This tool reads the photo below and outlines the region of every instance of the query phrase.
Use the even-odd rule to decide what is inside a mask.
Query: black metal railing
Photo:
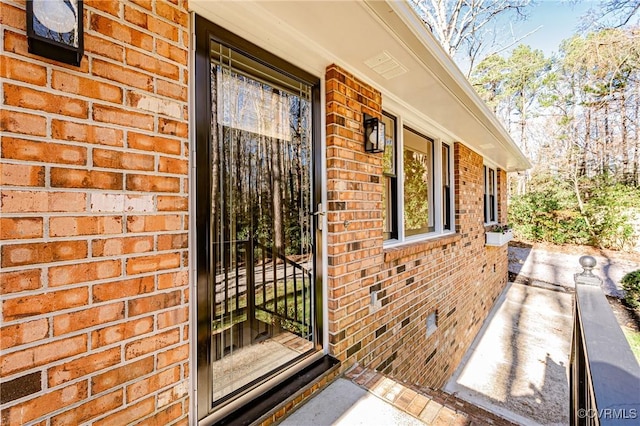
[[[596,266],[595,258],[584,256],[579,260],[584,269],[582,273],[575,276],[576,285],[573,333],[570,364],[570,425],[600,425],[604,426],[619,425],[640,425],[640,368],[600,286],[601,280],[590,271]]]
[[[214,316],[217,320],[219,328],[224,328],[223,325],[229,325],[233,322],[237,322],[246,317],[249,301],[247,289],[252,287],[252,274],[247,274],[247,266],[253,264],[249,241],[245,240],[239,240],[213,244],[215,267],[213,296]]]
[[[274,253],[273,249],[253,240],[238,240],[214,244],[214,252],[218,259],[215,266],[215,281],[213,294],[214,318],[214,330],[222,330],[240,322],[257,320],[271,324],[276,324],[307,339],[312,332],[311,321],[311,299],[312,279],[311,268],[280,253]]]
[[[275,253],[272,249],[256,242],[253,250],[261,255],[259,263],[260,267],[256,274],[258,279],[254,280],[260,283],[255,290],[256,308],[273,316],[286,328],[305,338],[311,334],[311,299],[312,279],[311,268],[307,267],[280,253]],[[274,276],[268,274],[269,269]]]

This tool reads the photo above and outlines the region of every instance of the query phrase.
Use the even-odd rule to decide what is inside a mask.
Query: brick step
[[[516,424],[497,415],[440,390],[417,386],[400,382],[384,374],[360,366],[357,364],[345,373],[345,378],[392,404],[397,408],[419,419],[427,425],[449,425],[453,426],[476,425],[517,426]]]

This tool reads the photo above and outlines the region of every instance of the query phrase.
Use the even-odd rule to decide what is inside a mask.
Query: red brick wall
[[[186,0],[121,2],[84,1],[85,54],[78,68],[27,53],[25,2],[2,1],[0,13],[2,26],[1,149],[1,276],[1,424],[16,425],[50,419],[50,425],[90,422],[99,425],[125,424],[143,419],[142,424],[187,424],[188,407],[188,186],[188,18]]]
[[[456,234],[421,242],[407,244],[391,249],[383,249],[382,220],[381,154],[367,154],[363,152],[362,112],[379,117],[381,110],[381,97],[379,93],[337,66],[327,68],[326,81],[327,110],[328,240],[329,340],[331,353],[344,362],[343,368],[347,368],[355,362],[389,373],[399,379],[424,386],[441,387],[454,371],[482,324],[495,299],[506,284],[506,248],[489,248],[484,246],[483,203],[483,158],[458,142],[454,147],[456,198]],[[438,328],[431,336],[426,336],[426,318],[432,312],[437,312]],[[382,306],[374,309],[370,303],[372,291],[378,292]]]
[[[368,327],[360,321],[371,323],[368,304],[369,287],[375,283],[375,274],[381,271],[383,261],[382,242],[382,156],[366,154],[363,149],[363,114],[381,117],[381,96],[379,92],[358,81],[355,77],[337,66],[333,65],[327,69],[326,78],[327,143],[328,251],[328,298],[330,351],[343,361],[367,338]]]

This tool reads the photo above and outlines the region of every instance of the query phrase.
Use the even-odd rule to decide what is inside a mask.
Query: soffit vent
[[[365,64],[382,76],[388,80],[401,75],[407,72],[407,69],[404,67],[394,58],[387,52],[383,50],[383,52],[365,61]]]

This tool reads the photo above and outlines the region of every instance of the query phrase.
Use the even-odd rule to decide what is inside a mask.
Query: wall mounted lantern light
[[[365,151],[371,153],[377,153],[384,152],[385,144],[385,124],[377,118],[372,117],[367,114],[364,114],[364,123],[365,145]]]
[[[27,24],[28,52],[58,61],[78,66],[83,56],[83,0],[27,0]]]

